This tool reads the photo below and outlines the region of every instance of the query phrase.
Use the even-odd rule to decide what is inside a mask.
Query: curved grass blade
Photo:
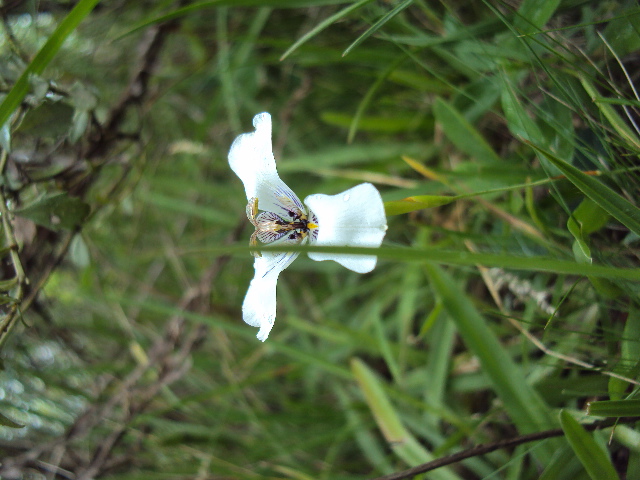
[[[585,76],[581,76],[580,79],[581,84],[592,100],[597,106],[603,115],[609,122],[616,132],[626,141],[633,145],[636,149],[640,149],[640,140],[634,131],[629,128],[625,122],[617,113],[612,106],[602,101],[602,97],[598,93],[592,83]]]
[[[593,480],[612,479],[619,478],[607,454],[595,441],[592,435],[587,432],[567,411],[563,410],[560,413],[560,420],[561,426],[569,443],[580,461],[589,475]]]
[[[625,199],[606,185],[594,178],[586,174],[577,168],[556,156],[550,152],[530,142],[526,141],[530,146],[543,155],[565,175],[567,179],[571,182],[588,197],[637,235],[640,236],[640,209]]]
[[[408,464],[413,466],[433,460],[434,456],[422,446],[403,424],[398,413],[388,398],[380,381],[361,359],[355,358],[351,362],[351,370],[383,436],[396,455]],[[448,469],[440,469],[430,473],[430,478],[438,480],[450,480],[459,478]]]
[[[29,80],[31,75],[40,75],[57,53],[66,39],[75,29],[82,20],[90,13],[100,0],[80,0],[67,16],[65,17],[20,76],[9,92],[0,106],[0,126],[4,125],[11,115],[20,104],[29,90]]]
[[[434,289],[441,300],[450,318],[455,322],[458,332],[471,352],[479,359],[483,372],[490,380],[493,388],[502,401],[506,410],[521,433],[529,433],[555,427],[549,408],[531,385],[526,382],[524,373],[505,350],[483,316],[479,313],[469,298],[458,286],[450,275],[436,265],[428,263],[425,267]],[[549,459],[554,450],[552,441],[541,445],[540,450]]]
[[[301,37],[283,53],[279,60],[282,61],[298,48],[323,30],[350,13],[367,4],[372,2],[374,0],[361,0],[343,9],[331,16],[321,22],[308,32]]]
[[[390,20],[413,3],[414,0],[406,0],[394,8],[388,12],[375,23],[361,35],[343,52],[342,56],[344,57],[365,40],[379,29]]]

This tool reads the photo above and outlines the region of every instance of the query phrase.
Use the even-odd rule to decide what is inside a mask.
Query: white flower
[[[253,120],[255,131],[238,136],[231,146],[228,157],[230,166],[243,183],[248,201],[247,216],[256,229],[251,238],[251,244],[256,246],[259,241],[265,244],[311,244],[321,246],[336,246],[379,247],[387,229],[383,202],[377,189],[369,183],[363,183],[335,196],[316,194],[307,197],[303,204],[278,175],[272,150],[272,127],[270,114],[265,112],[255,116]],[[256,338],[265,341],[274,323],[276,314],[276,287],[278,275],[297,257],[298,253],[285,253],[264,252],[257,254],[254,263],[255,275],[249,286],[242,308],[244,321],[250,325],[260,328]],[[375,268],[377,257],[373,255],[364,255],[309,253],[310,258],[317,261],[334,260],[349,269],[359,273],[367,273]]]

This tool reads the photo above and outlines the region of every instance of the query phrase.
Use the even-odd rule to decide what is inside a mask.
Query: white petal
[[[386,219],[383,202],[379,193],[374,186],[368,183],[363,183],[342,193],[332,196],[320,194],[311,195],[306,198],[304,202],[317,218],[318,230],[318,235],[314,245],[327,246],[379,247],[387,230]],[[373,255],[361,255],[309,253],[310,258],[317,261],[334,260],[349,269],[361,273],[367,273],[375,268],[377,257]]]
[[[279,177],[277,173],[275,160],[272,151],[272,128],[271,117],[269,113],[265,112],[256,115],[253,120],[254,132],[242,134],[235,139],[229,151],[228,159],[231,168],[244,184],[247,200],[258,198],[260,210],[279,212],[284,208],[283,204],[287,204],[287,199],[292,201],[300,208],[304,208],[299,199]]]
[[[257,257],[254,262],[255,274],[250,284],[242,306],[243,320],[248,324],[255,327],[261,327],[256,337],[264,342],[267,338],[273,326],[276,315],[276,285],[279,274],[297,257],[298,253],[283,253],[263,252],[261,257]]]

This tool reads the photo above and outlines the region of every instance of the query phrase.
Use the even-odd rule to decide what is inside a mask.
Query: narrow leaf
[[[640,400],[613,400],[609,401],[601,401],[589,402],[587,405],[587,414],[589,415],[603,417],[617,417],[640,416]]]
[[[450,203],[456,199],[456,197],[450,196],[420,195],[422,196],[414,196],[395,201],[388,201],[384,203],[385,208],[385,212],[387,216],[403,214],[418,210],[440,206]]]
[[[438,97],[433,108],[436,119],[441,125],[446,136],[461,150],[479,161],[488,163],[495,162],[501,162],[500,158],[475,128],[451,105]]]
[[[479,313],[474,305],[449,274],[433,264],[426,264],[426,270],[431,280],[431,284],[444,306],[450,318],[455,322],[459,334],[469,349],[479,360],[484,374],[489,378],[495,391],[520,432],[527,433],[552,428],[554,424],[549,409],[535,389],[526,382],[525,374],[505,350],[483,316]],[[540,445],[540,452],[548,458],[554,451],[553,442]]]
[[[636,149],[640,149],[640,140],[636,134],[617,113],[613,107],[609,104],[601,101],[601,97],[593,85],[588,78],[581,76],[580,81],[582,85],[605,118],[606,118],[617,133],[626,141],[633,145]]]
[[[594,265],[580,264],[574,261],[563,260],[542,256],[521,256],[487,253],[474,253],[466,251],[458,251],[435,248],[411,247],[413,248],[383,247],[374,249],[361,247],[320,247],[311,245],[299,246],[278,245],[261,247],[262,252],[272,251],[277,252],[300,252],[339,253],[367,255],[375,255],[382,259],[404,262],[414,262],[418,263],[433,262],[441,264],[471,266],[479,264],[485,266],[517,269],[529,271],[543,271],[560,274],[581,275],[615,279],[615,278],[640,281],[640,268],[621,268],[602,265]],[[231,246],[213,246],[206,249],[193,250],[192,254],[212,253],[221,254],[238,254],[249,255],[251,247],[244,245],[233,245]]]
[[[58,52],[65,40],[75,29],[82,20],[90,13],[100,0],[80,0],[67,16],[58,26],[21,75],[11,89],[0,106],[0,125],[4,125],[23,99],[29,90],[29,80],[30,76],[42,73],[46,67]]]
[[[434,460],[434,456],[422,446],[404,426],[396,410],[388,398],[381,382],[369,368],[358,357],[351,360],[351,370],[360,388],[382,434],[394,452],[409,465],[416,465]],[[454,479],[458,477],[446,469],[440,469],[430,473],[430,478],[438,480]]]
[[[387,13],[361,35],[343,52],[342,56],[344,57],[365,40],[379,29],[390,20],[402,11],[413,3],[413,0],[406,0],[398,5]]]
[[[542,154],[565,175],[567,179],[571,182],[587,196],[633,232],[640,237],[640,209],[631,203],[607,186],[598,180],[586,174],[572,165],[530,142],[526,142],[533,148]]]
[[[514,26],[522,32],[531,33],[541,30],[554,13],[560,4],[560,0],[524,0],[518,10],[518,14],[514,20]]]
[[[300,38],[283,53],[279,60],[282,61],[290,55],[294,51],[309,40],[329,26],[339,20],[361,7],[369,3],[374,0],[361,0],[337,12],[321,22],[315,27]]]
[[[585,430],[567,411],[563,410],[560,413],[560,420],[561,426],[569,443],[580,461],[589,475],[594,480],[615,479],[619,478],[607,454],[595,441],[592,435]]]

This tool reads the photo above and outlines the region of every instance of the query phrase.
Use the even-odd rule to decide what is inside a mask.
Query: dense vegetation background
[[[3,1],[0,72],[1,217],[6,249],[2,250],[3,317],[0,326],[0,475],[4,478],[366,479],[391,474],[474,446],[516,437],[514,445],[424,474],[433,479],[633,478],[640,469],[640,432],[632,421],[591,433],[577,424],[639,415],[640,313],[639,107],[640,11],[635,1],[543,0],[427,1],[251,0],[225,1]],[[330,262],[315,263],[303,255],[280,275],[277,322],[264,345],[242,321],[240,307],[253,271],[243,187],[227,166],[227,150],[237,134],[251,130],[251,117],[262,110],[272,112],[279,174],[302,198],[314,192],[334,194],[363,181],[375,183],[387,204],[389,229],[374,272],[361,276]],[[518,436],[560,428],[555,438],[525,443]]]

